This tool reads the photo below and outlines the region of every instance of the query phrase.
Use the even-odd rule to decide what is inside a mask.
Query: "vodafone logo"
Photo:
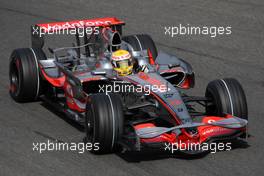
[[[210,130],[206,130],[201,134],[204,135],[215,132],[214,129],[208,129]]]
[[[209,136],[221,134],[228,133],[233,130],[231,129],[227,129],[219,127],[215,127],[211,128],[203,130],[202,135],[211,135]]]
[[[106,18],[89,19],[81,20],[77,20],[65,22],[55,22],[49,23],[37,24],[37,26],[41,28],[44,32],[47,32],[53,30],[53,31],[57,30],[61,30],[77,28],[97,27],[102,26],[116,25],[120,25],[124,24],[124,22],[119,20],[119,19],[113,17],[110,17]]]
[[[83,20],[79,20],[81,21],[67,22],[49,23],[47,24],[39,25],[45,32],[53,30],[61,30],[75,28],[81,28],[88,27],[99,26],[110,25],[111,23],[111,21],[97,21]]]
[[[208,121],[209,125],[210,124],[216,121],[211,119],[209,120]]]

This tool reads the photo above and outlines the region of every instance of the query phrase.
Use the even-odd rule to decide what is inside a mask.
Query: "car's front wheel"
[[[106,94],[101,93],[95,94],[90,96],[87,105],[87,110],[85,119],[86,137],[85,141],[91,143],[93,146],[92,152],[98,154],[104,153],[108,153],[112,152],[117,145],[119,140],[120,140],[123,133],[123,111],[122,104],[121,100],[118,95],[114,94]]]
[[[225,114],[230,114],[234,116],[242,118],[248,120],[248,113],[246,97],[243,89],[241,85],[236,79],[232,78],[227,78],[223,79],[218,79],[210,82],[207,86],[205,96],[212,100],[206,107],[206,111],[208,115],[223,116],[225,116]]]

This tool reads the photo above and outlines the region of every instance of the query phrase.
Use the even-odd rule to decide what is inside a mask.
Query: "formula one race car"
[[[93,153],[104,153],[113,152],[117,145],[131,151],[139,151],[146,147],[164,147],[164,143],[187,145],[194,143],[202,144],[217,141],[236,139],[245,137],[247,133],[248,114],[245,94],[239,82],[233,78],[217,79],[208,84],[204,96],[189,96],[184,93],[186,89],[193,88],[195,83],[195,76],[191,66],[184,60],[168,54],[157,51],[155,44],[149,35],[142,34],[122,36],[122,30],[123,22],[115,18],[102,18],[98,19],[40,24],[32,26],[32,48],[15,49],[12,53],[10,59],[10,95],[16,102],[28,102],[40,99],[49,103],[68,117],[85,126],[86,136],[85,141],[93,144],[98,143],[100,149],[94,149]],[[44,44],[44,35],[65,30],[75,30],[76,42],[74,46],[61,48],[48,48],[51,58],[47,58],[43,48]],[[89,34],[85,33],[81,36],[77,29],[91,29]],[[200,150],[186,151],[188,153],[200,153]]]

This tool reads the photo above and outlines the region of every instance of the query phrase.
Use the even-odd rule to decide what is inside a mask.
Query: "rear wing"
[[[106,27],[110,27],[114,30],[118,31],[121,35],[122,31],[122,25],[126,24],[122,21],[114,17],[107,17],[105,18],[87,19],[81,20],[77,20],[62,22],[55,22],[38,24],[31,26],[31,33],[32,47],[37,48],[42,48],[44,45],[44,35],[56,31],[60,31],[72,29],[81,28],[85,28]]]

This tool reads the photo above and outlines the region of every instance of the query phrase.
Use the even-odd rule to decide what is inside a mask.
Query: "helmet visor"
[[[130,66],[131,66],[131,62],[128,58],[127,60],[117,61],[116,64],[117,68],[124,69]]]

